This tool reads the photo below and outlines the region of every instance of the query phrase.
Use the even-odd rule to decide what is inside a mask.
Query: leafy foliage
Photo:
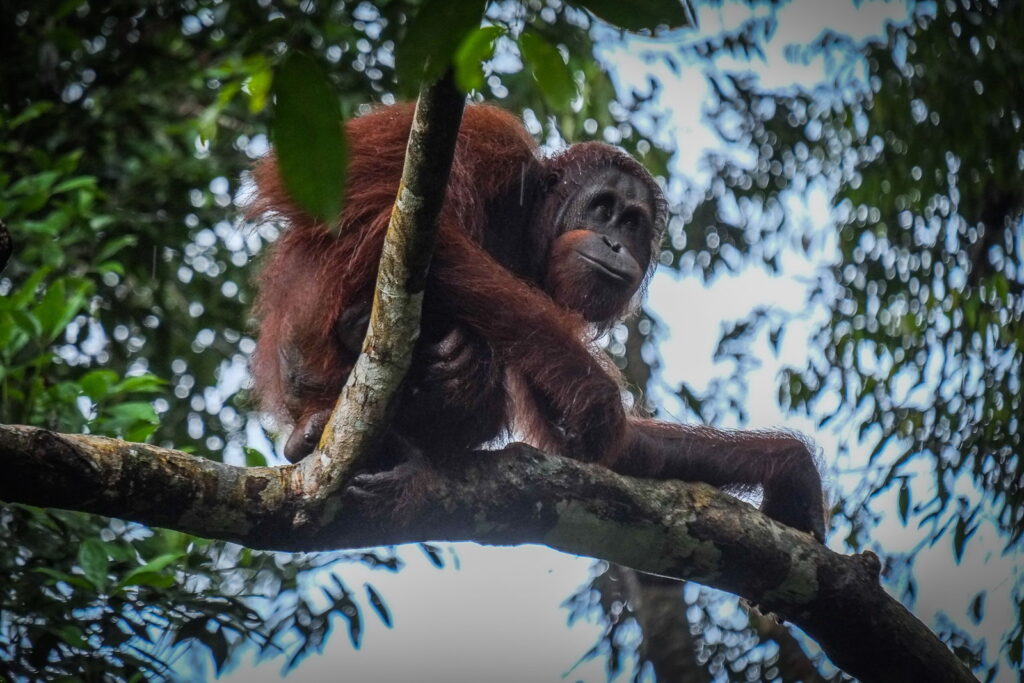
[[[576,94],[577,89],[573,77],[562,56],[555,47],[534,33],[524,32],[519,39],[520,50],[525,62],[531,66],[531,73],[550,106],[555,110],[566,109]]]
[[[660,27],[676,28],[692,24],[686,0],[637,0],[627,3],[623,3],[616,0],[580,0],[579,4],[597,16],[615,25],[631,31],[655,30]]]
[[[515,38],[527,31],[542,33],[550,51],[567,42],[573,59],[564,71],[594,69],[587,15],[567,6],[534,2],[512,16],[495,6],[480,30],[481,2],[470,22],[466,3],[219,3],[159,0],[110,8],[92,3],[43,2],[0,8],[0,23],[15,28],[0,46],[0,219],[9,227],[15,254],[0,278],[0,423],[22,423],[155,442],[215,458],[254,465],[276,460],[263,423],[250,409],[244,390],[246,356],[254,346],[246,317],[254,257],[278,232],[274,225],[247,226],[237,217],[246,200],[248,165],[267,150],[271,122],[278,151],[293,160],[286,173],[309,210],[329,218],[340,205],[344,164],[339,122],[373,101],[392,102],[397,68],[446,67],[453,58],[462,87],[534,111],[545,124],[552,110],[519,69],[499,72],[493,55],[514,53]],[[388,626],[393,618],[384,597],[369,585],[358,589],[343,582],[344,564],[359,561],[392,571],[400,565],[392,551],[304,556],[264,553],[94,517],[8,505],[0,510],[0,675],[8,677],[164,678],[181,652],[207,652],[219,672],[243,646],[287,656],[290,667],[323,645],[339,617],[356,646],[364,633],[366,605]],[[604,74],[583,112],[558,111],[559,119],[580,129],[586,115],[621,123],[629,110],[608,112],[616,93]],[[442,21],[441,30],[421,33],[428,8],[452,7],[465,31]],[[318,585],[326,591],[327,603],[310,597]],[[441,562],[437,549],[426,547],[432,561]]]
[[[743,70],[706,69],[714,100],[706,107],[710,122],[735,152],[711,153],[705,160],[713,175],[708,190],[693,209],[693,220],[672,237],[687,248],[675,265],[709,278],[754,261],[776,271],[782,252],[794,248],[830,259],[810,290],[809,308],[827,316],[814,333],[808,365],[786,369],[778,387],[782,404],[867,445],[868,460],[848,463],[859,474],[857,490],[845,491],[834,520],[847,528],[849,546],[860,548],[877,516],[871,501],[890,492],[897,517],[926,531],[920,547],[942,541],[960,562],[981,527],[997,532],[1008,553],[1020,553],[1024,526],[1022,435],[1024,356],[1024,151],[1020,135],[1024,17],[1020,2],[912,3],[909,22],[889,26],[885,37],[859,44],[840,32],[826,31],[810,46],[790,47],[789,56],[798,61],[820,60],[828,68],[829,82],[815,89],[768,90]],[[794,321],[778,311],[759,310],[724,334],[718,352],[746,371],[752,340],[765,331],[773,342]],[[994,676],[999,664],[979,658],[980,647],[950,624],[947,638],[988,674]],[[890,580],[914,599],[913,557],[890,557]],[[819,226],[792,198],[817,194],[831,201],[831,222]],[[1021,622],[1003,642],[1003,653],[1014,668],[1021,664]],[[1014,593],[1018,614],[1024,614],[1024,586],[1018,573]],[[768,35],[752,19],[735,36]],[[697,55],[713,59],[722,45],[696,45]]]
[[[15,256],[0,280],[0,419],[153,441],[247,464],[262,464],[273,449],[243,390],[252,261],[277,228],[232,222],[244,200],[247,166],[265,150],[271,120],[277,145],[296,139],[289,180],[312,191],[306,206],[329,218],[342,196],[335,122],[453,65],[460,88],[525,112],[535,134],[550,139],[604,139],[623,146],[659,175],[668,176],[669,150],[644,137],[666,118],[651,108],[660,84],[627,94],[593,56],[594,37],[620,36],[590,16],[636,32],[682,25],[681,3],[675,1],[474,3],[441,2],[217,3],[162,0],[110,9],[84,3],[44,2],[0,9],[0,22],[15,29],[0,47],[0,216],[14,236]],[[846,494],[836,516],[858,548],[872,519],[871,497],[894,488],[896,515],[964,557],[982,524],[994,525],[1011,551],[1020,551],[1024,512],[1021,489],[1022,263],[1021,2],[913,3],[913,21],[866,45],[830,31],[790,56],[827,61],[832,83],[814,90],[767,91],[745,72],[720,66],[762,56],[775,27],[772,15],[755,14],[733,31],[679,36],[679,50],[660,56],[676,71],[684,62],[705,66],[713,96],[706,115],[729,149],[708,154],[709,186],[685,186],[687,200],[672,221],[663,261],[707,279],[755,261],[774,271],[791,248],[835,256],[812,290],[811,306],[828,313],[815,338],[823,352],[783,375],[779,396],[788,407],[854,430],[875,448],[871,463],[859,463],[863,488]],[[9,676],[169,676],[168,664],[182,649],[201,644],[219,670],[247,643],[270,656],[284,646],[290,665],[323,646],[333,623],[342,623],[356,645],[364,634],[366,604],[388,625],[392,612],[372,585],[359,590],[343,581],[344,562],[363,561],[392,570],[399,564],[391,553],[297,557],[261,553],[95,518],[12,506],[0,510],[0,673]],[[682,385],[679,397],[704,420],[743,412],[735,390],[754,363],[748,343],[763,331],[774,349],[792,321],[777,310],[760,309],[725,330],[718,357],[736,360],[734,376],[700,394]],[[714,618],[711,602],[686,597],[702,633],[697,654],[719,679],[768,674],[774,660],[756,647],[778,637]],[[648,315],[612,331],[610,351],[641,388],[650,376],[640,348],[657,323]],[[636,622],[631,605],[607,585],[594,585],[609,626],[609,663],[618,667]],[[812,225],[794,215],[788,198],[817,191],[832,202],[834,225]],[[964,657],[996,671],[952,621],[943,633]],[[912,557],[889,556],[890,577],[913,600]],[[1019,668],[1023,649],[1020,616],[1003,652]],[[968,619],[985,620],[989,596],[981,591],[970,600]],[[299,120],[314,106],[324,129],[312,135]],[[1024,590],[1017,584],[1016,613],[1024,616]],[[439,564],[437,548],[423,548]]]
[[[453,57],[453,63],[455,71],[456,84],[463,92],[480,91],[483,87],[485,81],[484,64],[493,57],[497,39],[506,33],[505,29],[501,26],[489,25],[478,27],[469,33],[457,49]]]
[[[787,628],[773,617],[763,616],[737,598],[699,585],[641,573],[625,567],[597,562],[591,581],[566,600],[570,622],[597,617],[605,626],[597,642],[579,661],[601,656],[605,659],[609,679],[632,669],[634,682],[648,680],[653,672],[657,680],[716,681],[798,680],[810,683],[843,683],[854,680],[828,664],[823,653],[807,656]],[[657,631],[671,630],[671,643],[665,644],[665,635]]]
[[[485,4],[482,0],[451,2],[443,0],[426,0],[416,13],[395,53],[398,83],[404,94],[414,96],[420,82],[436,80],[453,63],[453,59],[464,40],[480,40],[475,30],[479,27]],[[455,59],[456,66],[474,69],[465,59]],[[467,80],[464,75],[460,80]]]
[[[312,215],[329,224],[334,223],[341,212],[347,156],[338,98],[326,76],[315,62],[301,53],[292,53],[278,68],[274,89],[276,105],[272,137],[279,166],[289,192],[296,202]]]

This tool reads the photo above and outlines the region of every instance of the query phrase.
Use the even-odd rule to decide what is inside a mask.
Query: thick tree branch
[[[356,497],[346,497],[344,483],[387,422],[388,401],[405,374],[418,329],[422,293],[464,100],[445,79],[421,93],[401,186],[384,250],[368,337],[317,452],[294,466],[243,468],[217,463],[176,451],[89,435],[66,435],[30,427],[0,425],[0,500],[97,513],[267,549],[305,551],[442,540],[504,544],[540,543],[568,552],[602,558],[653,573],[696,581],[739,594],[791,619],[819,642],[836,664],[865,681],[972,681],[969,673],[927,628],[880,588],[875,555],[841,556],[705,484],[627,479],[606,469],[546,455],[520,444],[489,454],[453,455],[435,471],[416,510],[368,510]]]
[[[300,466],[305,470],[303,490],[307,495],[325,497],[342,487],[365,455],[372,451],[373,442],[387,424],[389,404],[409,368],[413,347],[419,335],[423,294],[465,102],[465,96],[457,90],[450,71],[437,82],[423,87],[418,98],[406,153],[401,182],[390,220],[379,267],[369,327],[360,355],[339,398],[316,452],[303,460]]]
[[[420,541],[467,541],[505,545],[538,543],[571,553],[601,558],[653,573],[694,581],[739,594],[791,620],[818,641],[837,665],[864,681],[974,681],[952,653],[915,617],[881,588],[878,581],[879,562],[873,554],[841,556],[813,541],[810,536],[773,522],[749,505],[703,484],[625,478],[602,467],[545,455],[522,444],[501,451],[453,456],[431,476],[423,505],[415,510],[371,511],[339,489],[326,496],[305,496],[303,466],[244,468],[213,462],[175,451],[94,436],[65,435],[30,427],[0,426],[0,500],[93,512],[267,549],[298,551],[350,548]]]

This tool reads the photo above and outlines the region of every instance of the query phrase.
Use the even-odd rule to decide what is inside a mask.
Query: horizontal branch
[[[704,484],[626,478],[604,468],[544,454],[520,443],[498,451],[453,456],[432,472],[422,506],[413,514],[369,508],[343,489],[326,496],[309,495],[311,473],[300,465],[250,468],[226,465],[168,449],[93,436],[60,434],[32,427],[0,425],[0,500],[91,512],[235,542],[254,548],[297,551],[351,548],[421,541],[470,541],[499,545],[538,543],[571,553],[601,558],[648,572],[698,582],[738,594],[793,621],[819,642],[837,665],[865,681],[974,681],[957,659],[922,623],[882,589],[878,582],[879,562],[871,552],[848,557],[834,553],[802,533],[771,521],[751,506]]]

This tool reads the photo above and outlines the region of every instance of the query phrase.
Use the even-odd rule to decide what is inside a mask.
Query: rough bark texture
[[[360,355],[341,394],[316,452],[303,460],[301,466],[307,469],[305,483],[316,485],[306,493],[327,494],[342,486],[359,467],[360,458],[372,450],[371,445],[387,423],[389,403],[409,368],[412,349],[419,335],[423,293],[435,241],[438,222],[466,98],[455,88],[450,71],[443,78],[421,90],[407,147],[401,183],[391,216],[379,268],[369,327]]]
[[[0,500],[93,512],[267,549],[298,551],[350,548],[420,541],[470,541],[500,545],[539,543],[567,552],[606,559],[644,571],[699,582],[743,596],[797,624],[819,643],[838,666],[865,681],[973,681],[969,672],[926,627],[879,586],[879,564],[874,555],[840,556],[808,536],[772,521],[750,506],[701,483],[628,479],[599,466],[545,455],[520,443],[495,452],[454,455],[434,473],[421,507],[398,514],[385,510],[371,514],[361,502],[338,488],[323,496],[301,466],[240,468],[153,446],[85,435],[65,435],[30,427],[0,426]]]

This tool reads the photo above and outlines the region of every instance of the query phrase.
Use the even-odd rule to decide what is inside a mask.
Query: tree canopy
[[[777,269],[782,250],[797,248],[826,261],[809,292],[808,309],[827,312],[812,334],[807,366],[787,368],[778,383],[781,404],[840,431],[854,477],[835,509],[834,523],[847,531],[850,548],[867,546],[881,509],[920,529],[919,546],[905,557],[893,557],[893,579],[908,600],[914,599],[913,557],[917,550],[940,541],[950,545],[957,561],[972,550],[972,538],[982,528],[1000,541],[973,547],[1020,556],[1024,521],[1021,417],[1024,413],[1021,382],[1024,353],[1024,194],[1024,147],[1021,143],[1021,33],[1024,29],[1024,6],[1018,2],[911,3],[908,22],[887,27],[886,35],[859,44],[838,31],[825,30],[813,44],[789,49],[793,60],[824,59],[830,80],[812,89],[771,90],[739,72],[710,69],[714,98],[707,111],[720,136],[748,150],[745,156],[715,155],[708,159],[716,177],[684,230],[689,255],[707,277],[752,260]],[[719,352],[744,364],[755,336],[766,332],[775,345],[788,321],[776,311],[759,310],[725,334]],[[1024,587],[1019,571],[1012,578],[1017,626],[992,644],[1015,666],[1021,665]],[[819,192],[829,198],[831,217],[828,231],[808,220],[791,196]],[[983,648],[951,624],[950,638],[978,657]],[[970,620],[983,621],[987,591],[973,597]]]
[[[884,562],[887,586],[911,605],[915,594],[914,553],[892,554],[871,539],[879,520],[917,526],[920,548],[947,543],[956,561],[977,549],[980,535],[998,535],[998,551],[1019,557],[1024,526],[1021,438],[1024,293],[1024,150],[1021,139],[1024,2],[909,2],[907,20],[888,25],[885,35],[857,42],[838,27],[788,51],[791,60],[824,64],[826,81],[780,89],[766,86],[748,70],[772,39],[781,2],[741,2],[750,18],[719,32],[685,30],[668,34],[669,50],[645,37],[689,23],[682,4],[652,1],[624,14],[618,2],[447,3],[443,2],[234,3],[163,0],[112,9],[96,3],[43,2],[0,9],[0,21],[15,28],[0,46],[0,218],[10,232],[13,256],[0,277],[0,422],[143,441],[237,464],[274,464],[274,427],[254,413],[245,391],[246,359],[254,344],[247,312],[253,260],[277,234],[276,226],[243,224],[249,165],[273,144],[286,150],[304,99],[314,95],[324,164],[297,164],[296,187],[308,188],[307,208],[326,216],[336,211],[344,150],[329,122],[358,114],[367,104],[409,97],[438,64],[454,64],[461,89],[525,115],[532,132],[546,141],[604,139],[620,144],[668,182],[675,210],[661,261],[670,268],[709,280],[753,266],[779,272],[793,250],[823,264],[809,288],[805,317],[763,308],[726,327],[717,354],[736,371],[705,389],[682,384],[677,395],[696,417],[715,421],[743,411],[726,382],[741,386],[764,338],[773,348],[812,319],[806,364],[786,368],[777,390],[782,406],[840,434],[843,453],[825,463],[838,471],[833,523],[847,551],[875,550]],[[402,564],[391,548],[297,556],[269,553],[103,517],[7,504],[0,511],[0,673],[13,677],[164,676],[175,652],[201,642],[220,669],[246,644],[271,655],[283,649],[291,665],[321,646],[339,618],[357,644],[370,614],[390,624],[391,609],[372,585],[350,586],[343,580],[346,561],[394,571]],[[602,46],[624,42],[653,62],[702,70],[711,89],[705,116],[723,144],[705,155],[706,178],[681,178],[661,129],[668,119],[661,82],[631,91],[602,60]],[[736,628],[732,649],[699,631],[687,647],[706,679],[800,677],[783,661],[793,635],[753,620]],[[1010,576],[1015,626],[984,644],[967,631],[986,619],[987,591],[976,593],[966,615],[948,615],[940,635],[984,679],[1004,676],[1024,660],[1024,576]],[[610,624],[604,650],[614,671],[620,654],[615,627],[630,621],[652,638],[658,623],[612,569],[574,600],[577,615],[595,608]],[[608,351],[640,388],[651,375],[641,349],[658,335],[656,312],[645,312],[613,337]],[[320,608],[305,585],[329,570],[328,607]],[[807,197],[823,197],[829,208],[825,221],[808,215]],[[699,18],[734,6],[710,0],[697,5]],[[676,586],[673,605],[706,608],[706,594],[684,601]],[[778,646],[776,658],[748,656],[758,642]],[[819,679],[841,680],[843,674],[817,666]],[[642,33],[628,39],[616,26]]]

